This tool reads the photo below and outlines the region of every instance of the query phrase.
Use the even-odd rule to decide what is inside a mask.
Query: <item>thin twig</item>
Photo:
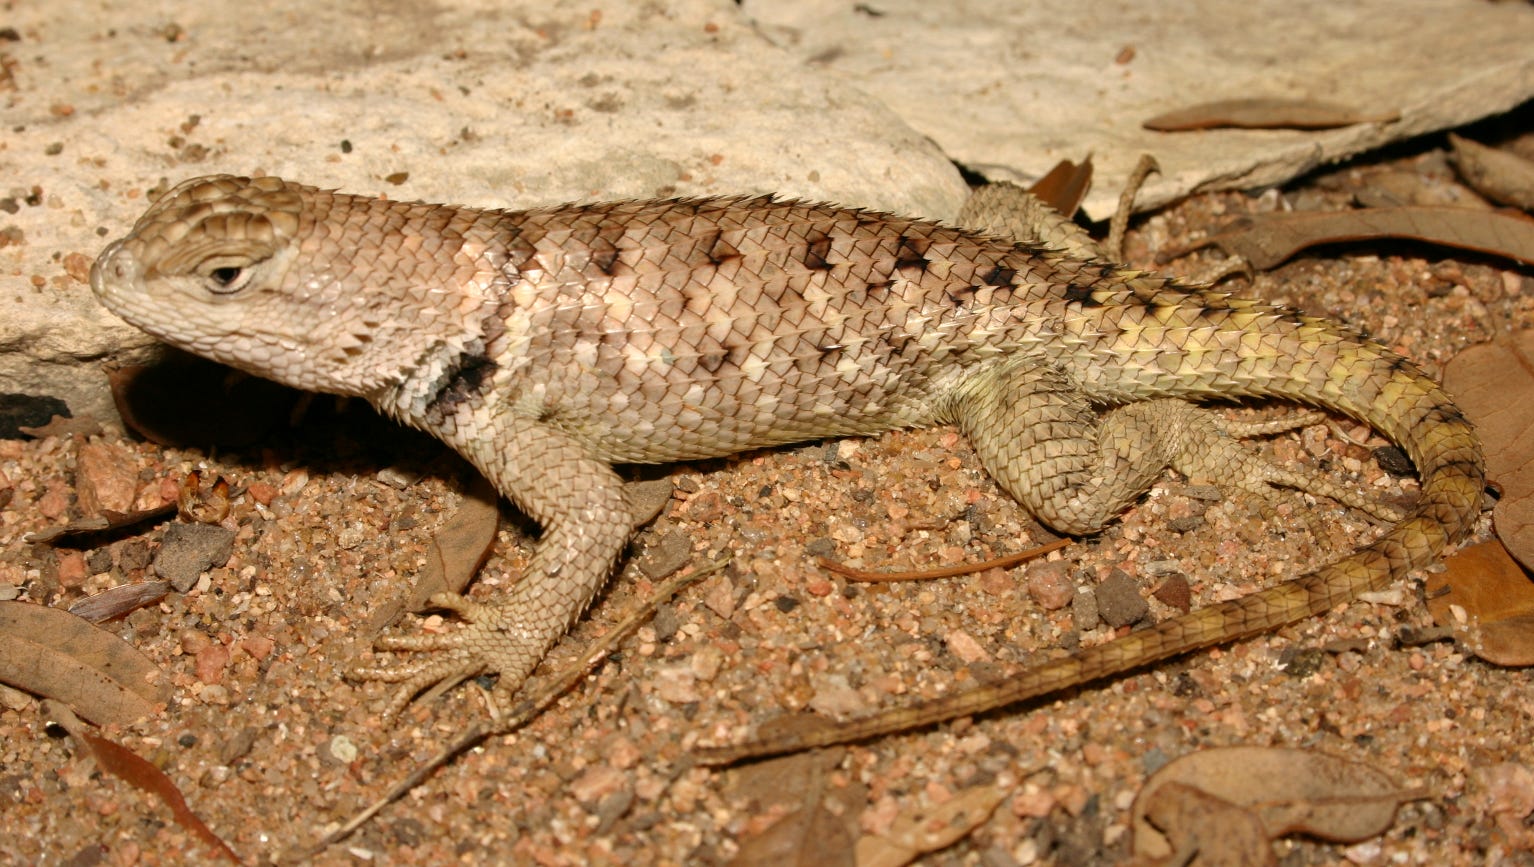
[[[1049,543],[1018,553],[985,561],[935,569],[883,572],[858,569],[826,558],[819,558],[818,563],[821,567],[854,581],[867,582],[891,582],[925,580],[970,574],[993,568],[1008,568],[1066,546],[1074,540],[1068,538],[1062,538]]]

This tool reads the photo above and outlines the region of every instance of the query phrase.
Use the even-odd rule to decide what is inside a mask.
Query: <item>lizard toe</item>
[[[428,657],[391,665],[372,667],[355,667],[348,674],[358,680],[400,684],[383,712],[384,719],[393,719],[418,695],[424,692],[441,692],[486,671],[486,663],[467,651],[453,648]],[[441,638],[441,636],[431,636],[425,638]]]

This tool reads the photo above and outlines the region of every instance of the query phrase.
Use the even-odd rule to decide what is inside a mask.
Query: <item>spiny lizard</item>
[[[989,709],[1309,617],[1426,564],[1469,531],[1479,514],[1484,482],[1478,438],[1446,394],[1411,363],[1338,323],[989,233],[867,211],[757,197],[631,201],[500,212],[346,195],[272,178],[217,176],[188,180],[167,193],[94,264],[90,283],[103,304],[127,321],[179,348],[300,388],[363,397],[394,418],[432,433],[468,458],[512,501],[546,528],[525,576],[502,600],[485,604],[449,594],[432,600],[466,621],[452,635],[381,638],[381,649],[424,653],[419,659],[358,674],[402,684],[391,713],[430,683],[497,672],[499,701],[512,694],[608,579],[633,527],[614,463],[697,459],[799,441],[953,422],[969,438],[990,475],[1039,518],[1064,533],[1091,534],[1144,492],[1168,466],[1247,488],[1283,483],[1369,506],[1317,478],[1261,463],[1236,446],[1199,399],[1268,396],[1324,407],[1364,420],[1407,451],[1423,479],[1418,504],[1375,543],[1325,568],[1248,596],[1194,611],[997,683],[828,728],[714,749],[704,759],[722,761],[866,737]]]

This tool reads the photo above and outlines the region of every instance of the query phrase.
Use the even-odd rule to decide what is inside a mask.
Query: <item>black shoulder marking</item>
[[[486,384],[498,367],[494,361],[477,351],[463,351],[445,372],[435,393],[427,403],[426,412],[428,418],[445,418],[461,405],[481,395]]]
[[[895,264],[896,269],[902,271],[912,269],[924,273],[929,265],[929,261],[926,257],[926,253],[929,246],[929,240],[924,237],[911,237],[903,234],[899,239]]]
[[[1075,284],[1068,284],[1065,289],[1063,296],[1066,301],[1079,304],[1083,307],[1090,308],[1102,306],[1101,302],[1096,299],[1091,289],[1087,287]]]
[[[830,270],[834,268],[834,264],[828,261],[832,248],[832,238],[827,232],[813,230],[807,235],[805,252],[801,263],[810,270]]]

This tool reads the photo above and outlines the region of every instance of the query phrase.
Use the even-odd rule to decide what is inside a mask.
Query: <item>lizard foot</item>
[[[1240,439],[1267,436],[1323,422],[1327,415],[1318,411],[1300,411],[1277,419],[1245,422],[1228,420],[1209,409],[1184,404],[1182,421],[1185,438],[1180,452],[1171,463],[1183,475],[1193,480],[1206,480],[1266,499],[1271,493],[1270,485],[1287,487],[1330,499],[1349,507],[1363,511],[1380,520],[1393,523],[1404,518],[1405,510],[1369,497],[1317,473],[1291,468],[1266,460],[1239,443]]]
[[[440,593],[429,598],[430,606],[452,611],[464,621],[463,625],[449,634],[427,635],[388,635],[379,637],[373,646],[380,651],[430,654],[416,660],[375,667],[353,667],[348,675],[359,680],[401,684],[384,711],[384,719],[392,719],[420,693],[437,694],[478,675],[495,672],[504,678],[518,674],[516,643],[506,628],[504,612],[497,606],[474,602],[457,593]],[[498,716],[499,707],[491,707],[492,716]]]

